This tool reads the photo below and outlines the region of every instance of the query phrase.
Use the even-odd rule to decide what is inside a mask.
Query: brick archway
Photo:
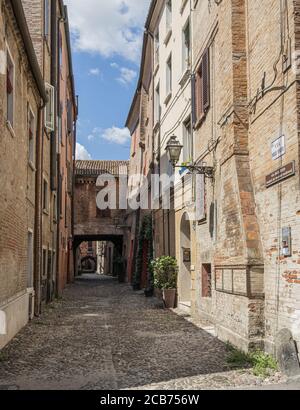
[[[108,174],[115,178],[118,199],[120,181],[120,177],[125,178],[127,185],[128,161],[76,161],[75,166],[74,206],[74,266],[77,266],[77,252],[78,248],[82,242],[112,242],[116,251],[116,256],[124,257],[123,252],[123,245],[126,238],[127,230],[124,223],[126,215],[126,210],[122,209],[109,209],[108,212],[99,211],[97,207],[96,199],[101,187],[97,187],[97,180],[100,175]],[[120,275],[125,276],[123,271]]]

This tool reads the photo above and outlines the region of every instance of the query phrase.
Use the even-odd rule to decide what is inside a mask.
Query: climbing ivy
[[[148,290],[152,290],[154,286],[153,274],[153,270],[151,264],[153,257],[153,239],[152,216],[148,215],[143,218],[139,233],[138,240],[137,256],[135,268],[134,279],[134,287],[139,288],[141,284],[141,278],[143,266],[143,250],[144,242],[147,241],[148,243],[147,269],[147,286]]]

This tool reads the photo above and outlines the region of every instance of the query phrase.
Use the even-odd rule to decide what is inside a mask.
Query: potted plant
[[[166,308],[175,308],[177,286],[178,268],[177,262],[175,258],[167,256],[163,256],[151,262],[152,264],[154,275],[154,282],[155,288],[162,291],[163,300]]]

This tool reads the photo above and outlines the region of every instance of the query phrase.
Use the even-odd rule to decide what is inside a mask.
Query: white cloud
[[[69,11],[71,29],[75,39],[75,48],[78,50],[93,53],[99,53],[105,57],[110,57],[118,55],[134,62],[139,62],[139,58],[141,46],[143,29],[149,6],[150,0],[80,0],[65,0]]]
[[[91,160],[92,158],[91,156],[85,147],[78,143],[76,143],[76,159],[79,160]]]
[[[122,145],[126,144],[130,139],[131,137],[128,128],[123,128],[113,127],[111,128],[105,129],[100,135],[101,138],[115,144]]]
[[[117,81],[124,85],[131,84],[137,76],[137,72],[133,70],[123,67],[120,70],[120,77],[117,78]]]
[[[98,76],[100,75],[100,71],[99,68],[93,68],[89,70],[89,74],[94,76]]]

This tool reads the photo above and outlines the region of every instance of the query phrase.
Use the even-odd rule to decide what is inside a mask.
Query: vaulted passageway
[[[86,271],[92,271],[100,273],[110,274],[118,277],[120,281],[124,281],[126,273],[126,264],[124,248],[126,249],[126,236],[127,230],[124,222],[127,210],[120,207],[120,197],[122,194],[126,201],[127,188],[128,161],[76,161],[75,171],[74,208],[74,235],[73,250],[74,256],[75,276]],[[109,194],[103,196],[108,205],[106,209],[101,209],[97,201],[98,195],[102,193],[107,190]],[[126,190],[120,193],[121,178],[126,187]],[[112,182],[112,188],[108,188],[108,182]],[[109,203],[111,196],[116,198]],[[99,177],[104,179],[99,183]],[[106,178],[111,181],[105,181]]]

